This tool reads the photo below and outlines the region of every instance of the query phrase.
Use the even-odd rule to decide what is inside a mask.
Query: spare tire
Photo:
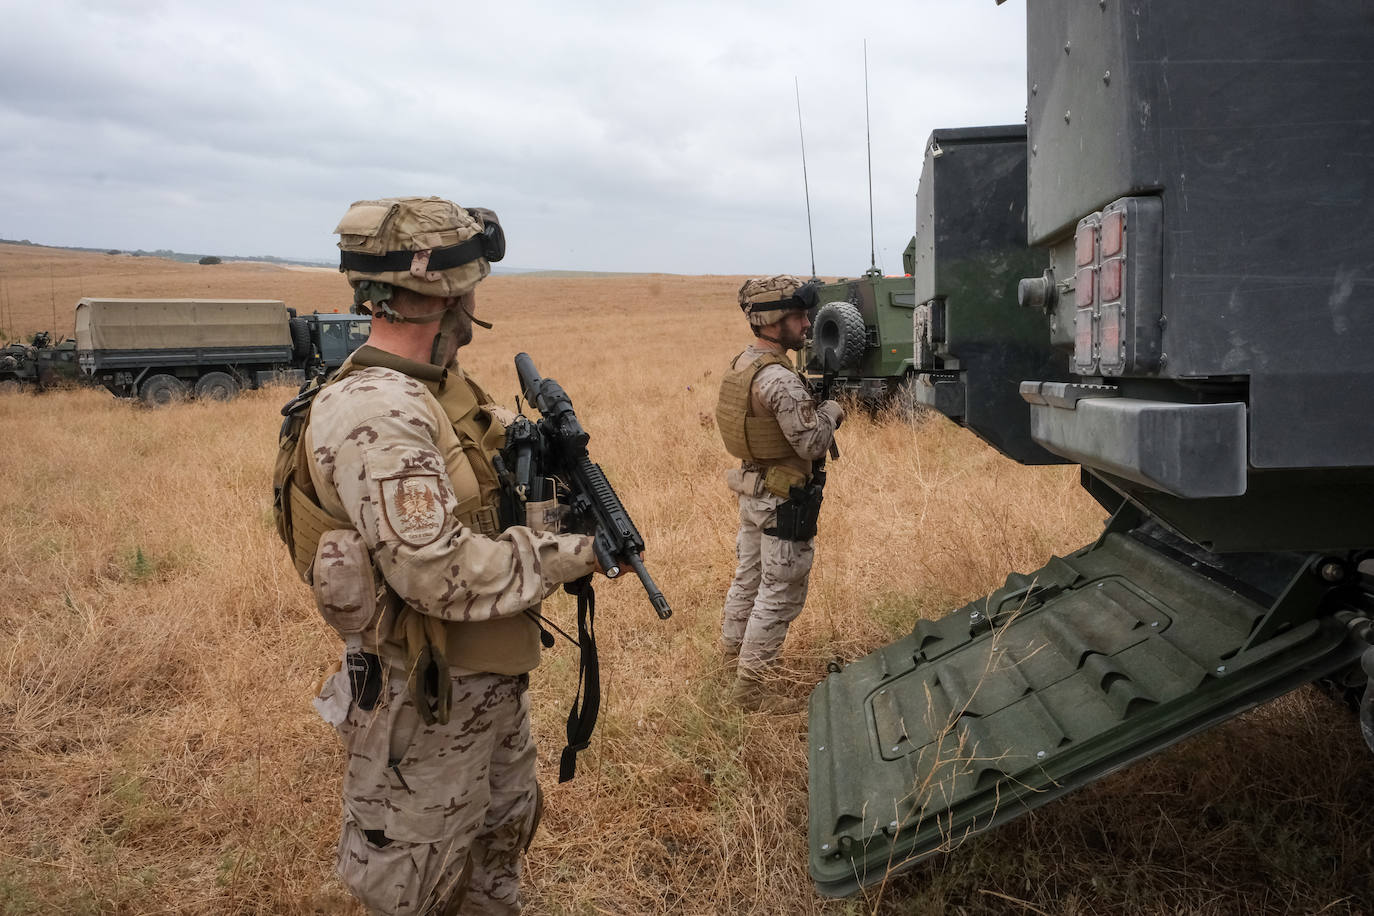
[[[856,367],[863,355],[866,343],[866,329],[862,315],[856,306],[848,302],[832,302],[821,307],[814,322],[813,339],[813,348],[823,368],[829,370],[842,370]]]
[[[304,366],[311,356],[312,350],[311,336],[309,322],[304,318],[290,318],[288,322],[292,348],[292,361],[297,367]]]

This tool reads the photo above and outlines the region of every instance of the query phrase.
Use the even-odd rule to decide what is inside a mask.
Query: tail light
[[[1074,239],[1075,279],[1075,329],[1074,368],[1078,375],[1120,376],[1127,373],[1156,373],[1160,366],[1162,331],[1162,202],[1154,197],[1127,197],[1079,220]]]
[[[1096,314],[1098,270],[1098,244],[1100,224],[1100,214],[1094,213],[1080,220],[1075,235],[1075,340],[1074,363],[1078,374],[1091,374],[1095,372],[1097,358],[1094,323]]]

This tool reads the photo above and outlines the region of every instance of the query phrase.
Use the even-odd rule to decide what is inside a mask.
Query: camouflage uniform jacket
[[[342,369],[347,375],[324,389],[315,400],[306,434],[311,457],[310,472],[321,506],[336,517],[349,519],[362,537],[387,585],[413,610],[446,621],[448,660],[456,669],[518,675],[538,665],[537,627],[521,612],[535,607],[559,585],[591,573],[594,567],[589,537],[542,532],[516,525],[497,534],[484,492],[492,440],[499,441],[503,428],[486,407],[475,411],[484,424],[500,427],[478,444],[455,431],[456,415],[483,393],[454,366],[443,370],[363,346]],[[393,664],[405,660],[397,633],[382,648]]]

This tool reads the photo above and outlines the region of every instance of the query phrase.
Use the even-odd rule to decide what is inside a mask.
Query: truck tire
[[[240,385],[232,376],[226,373],[216,371],[205,374],[195,384],[195,394],[198,399],[207,400],[228,401],[236,397],[240,390]]]
[[[290,336],[292,344],[292,360],[295,365],[302,366],[309,360],[312,352],[311,334],[308,321],[304,318],[290,318],[288,322]]]
[[[835,369],[847,369],[856,367],[862,357],[866,342],[866,330],[862,315],[854,305],[848,302],[834,302],[823,306],[818,312],[814,323],[813,346],[823,366]]]
[[[166,374],[155,374],[144,380],[139,391],[139,396],[144,403],[152,407],[165,406],[185,399],[189,393],[186,384],[174,376]]]

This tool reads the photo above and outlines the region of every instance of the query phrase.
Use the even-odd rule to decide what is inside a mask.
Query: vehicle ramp
[[[1132,762],[1305,683],[1356,662],[1369,645],[1367,595],[1352,604],[1350,588],[1338,589],[1321,579],[1322,557],[1293,554],[1214,555],[1148,521],[1131,528],[1118,517],[1099,541],[1030,575],[1012,575],[1002,589],[937,621],[921,620],[909,636],[833,672],[810,696],[809,870],[821,894],[841,897],[954,846],[970,834],[996,826]]]

